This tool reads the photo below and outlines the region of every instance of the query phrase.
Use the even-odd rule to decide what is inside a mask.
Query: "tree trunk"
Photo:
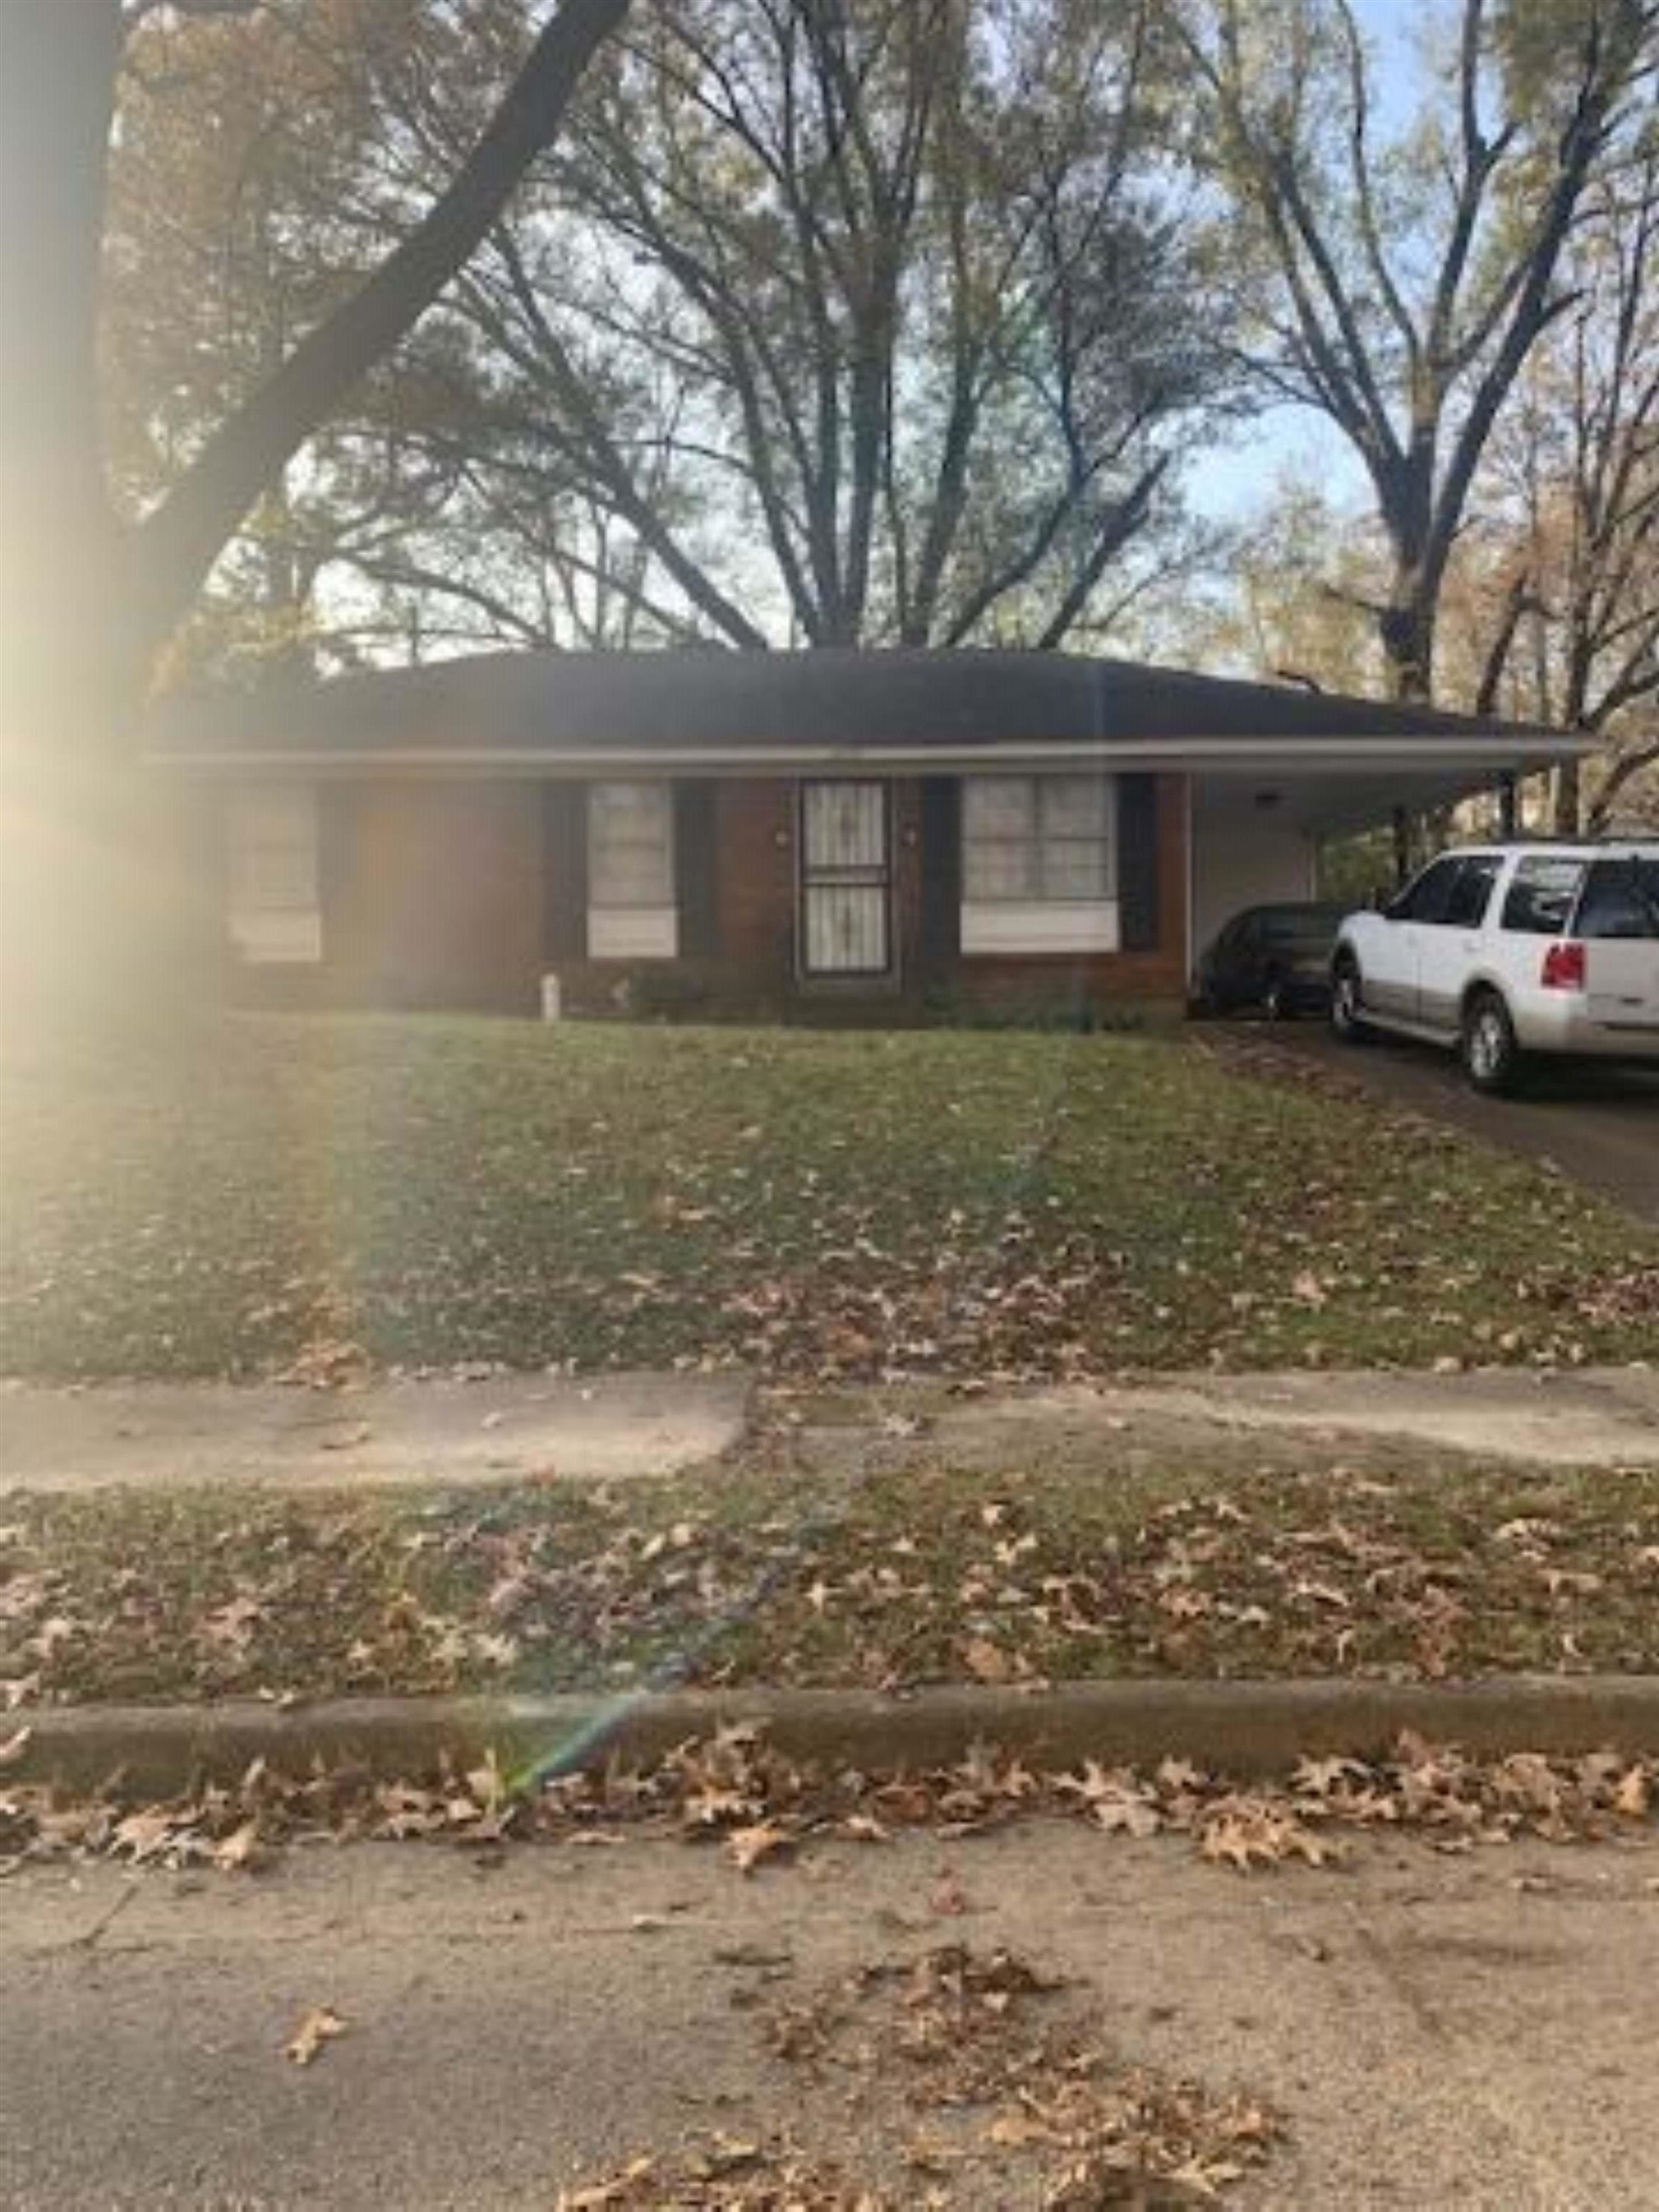
[[[562,0],[474,148],[419,223],[346,304],[306,335],[272,377],[228,419],[154,515],[130,528],[114,514],[105,474],[97,347],[108,151],[123,35],[120,0],[0,0],[0,640],[5,725],[0,730],[0,982],[7,1021],[87,993],[97,1004],[147,1009],[216,958],[216,933],[204,920],[212,872],[192,846],[190,803],[144,771],[135,742],[156,657],[186,613],[228,538],[316,425],[409,328],[472,252],[531,160],[550,142],[595,47],[622,17],[629,0]]]
[[[1581,776],[1579,763],[1575,760],[1563,763],[1556,772],[1554,802],[1554,827],[1557,836],[1572,837],[1579,834],[1581,811]]]
[[[1435,611],[1409,583],[1379,613],[1379,630],[1386,665],[1390,697],[1403,704],[1429,706],[1432,701]]]

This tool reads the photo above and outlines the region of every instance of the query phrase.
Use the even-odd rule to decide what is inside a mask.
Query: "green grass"
[[[54,1701],[638,1687],[677,1681],[894,1688],[954,1679],[1007,1681],[1169,1674],[1208,1677],[1326,1674],[1435,1678],[1517,1670],[1652,1671],[1659,1667],[1659,1472],[1527,1473],[1418,1456],[1382,1476],[1272,1459],[1241,1474],[1165,1463],[1108,1479],[1089,1465],[974,1473],[923,1460],[841,1478],[754,1464],[629,1486],[536,1485],[487,1493],[292,1499],[215,1491],[11,1499],[0,1533],[0,1678],[22,1683],[17,1702]]]
[[[1178,1042],[1008,1034],[805,1034],[393,1018],[231,1021],[192,1043],[14,1058],[0,1078],[0,1371],[49,1377],[269,1374],[345,1341],[382,1363],[642,1364],[733,1359],[799,1378],[971,1373],[1035,1376],[1182,1365],[1610,1358],[1651,1352],[1659,1327],[1659,1241],[1570,1186],[1382,1107],[1231,1073]]]

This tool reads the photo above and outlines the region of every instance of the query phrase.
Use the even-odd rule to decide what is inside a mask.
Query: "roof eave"
[[[1094,762],[1127,771],[1228,772],[1251,776],[1382,770],[1391,766],[1529,772],[1591,757],[1595,741],[1566,733],[1516,731],[1405,736],[1391,732],[1349,735],[1049,740],[1038,737],[944,745],[903,744],[655,746],[625,743],[583,747],[444,745],[366,747],[172,748],[147,756],[151,766],[189,774],[356,776],[380,774],[580,779],[627,771],[715,776],[848,772],[860,769],[936,774],[1001,767]]]

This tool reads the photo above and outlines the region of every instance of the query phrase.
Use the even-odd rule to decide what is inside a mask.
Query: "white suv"
[[[1456,1047],[1472,1085],[1487,1093],[1511,1089],[1527,1053],[1586,1054],[1659,1063],[1659,838],[1613,841],[1504,844],[1458,850],[1436,858],[1381,911],[1351,914],[1341,926],[1333,958],[1332,1023],[1339,1035],[1356,1042],[1375,1028]]]

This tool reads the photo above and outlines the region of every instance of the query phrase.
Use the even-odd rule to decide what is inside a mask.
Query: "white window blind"
[[[964,781],[962,821],[963,859],[962,950],[966,952],[1054,952],[1111,950],[1118,946],[1115,785],[1109,775],[1095,774],[971,777]]]
[[[964,898],[970,902],[1105,900],[1115,891],[1112,781],[1103,775],[969,778],[964,784]]]
[[[231,792],[227,806],[227,872],[228,916],[232,940],[245,959],[258,963],[315,962],[322,958],[317,798],[309,784],[252,786]]]
[[[677,950],[673,787],[667,782],[605,782],[589,787],[589,950],[593,957],[672,957]]]

